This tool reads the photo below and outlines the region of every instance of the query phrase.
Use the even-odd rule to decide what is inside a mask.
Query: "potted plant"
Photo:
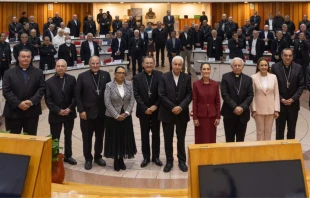
[[[59,140],[57,139],[53,139],[52,142],[52,182],[55,183],[61,184],[63,183],[65,174],[64,169],[64,165],[63,161],[64,155],[61,153],[59,153],[59,150],[64,148],[59,146]],[[51,138],[51,135],[50,136]]]

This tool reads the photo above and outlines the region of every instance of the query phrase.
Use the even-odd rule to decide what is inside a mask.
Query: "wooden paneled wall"
[[[291,19],[295,24],[297,29],[298,24],[302,19],[302,15],[310,13],[310,3],[306,2],[270,2],[266,3],[260,2],[262,3],[254,3],[254,9],[250,9],[250,3],[212,3],[211,15],[213,23],[212,25],[213,27],[214,23],[220,21],[223,13],[227,13],[227,17],[232,16],[234,21],[238,23],[239,27],[242,27],[245,23],[245,19],[250,18],[253,14],[255,9],[262,18],[262,22],[260,27],[262,30],[265,21],[268,17],[270,12],[275,16],[277,10],[279,10],[282,16],[289,15]]]
[[[92,3],[43,3],[15,2],[5,3],[1,2],[0,7],[0,31],[8,32],[8,26],[12,21],[12,16],[16,16],[19,21],[20,16],[23,11],[27,12],[28,17],[32,15],[35,17],[35,20],[39,25],[40,30],[42,34],[43,24],[47,22],[48,17],[54,17],[54,12],[59,12],[60,16],[66,24],[70,20],[75,13],[81,21],[83,27],[83,20],[87,12],[92,13],[93,9]],[[49,4],[53,5],[49,10]]]

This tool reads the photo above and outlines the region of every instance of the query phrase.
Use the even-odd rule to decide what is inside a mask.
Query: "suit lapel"
[[[117,86],[117,82],[114,80],[113,84],[112,82],[113,88],[114,91],[115,89],[114,93],[115,92],[119,98],[122,98],[120,94]],[[125,93],[125,89],[124,87],[124,91]]]
[[[171,70],[169,76],[170,80],[167,82],[171,82],[174,84],[172,86],[174,90],[171,92],[175,95],[173,96],[177,96],[175,94],[175,88],[176,86],[172,72]],[[179,80],[180,80],[180,79],[179,78]],[[178,83],[179,83],[179,82],[178,81]]]
[[[97,95],[96,89],[98,89],[96,87],[94,78],[92,73],[89,69],[89,74],[88,72],[89,76],[89,80],[92,88],[96,95]],[[98,71],[98,73],[97,76],[99,73]],[[99,85],[100,87],[100,84]]]

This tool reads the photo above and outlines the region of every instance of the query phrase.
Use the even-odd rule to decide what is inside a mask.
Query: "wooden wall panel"
[[[216,22],[220,21],[223,13],[227,13],[227,17],[232,16],[234,21],[238,23],[241,28],[245,23],[245,19],[250,18],[253,14],[255,9],[262,18],[262,22],[260,27],[262,30],[265,21],[268,17],[270,12],[275,15],[276,11],[280,11],[283,17],[286,15],[289,15],[291,19],[295,24],[297,29],[299,21],[301,21],[304,14],[310,13],[310,3],[306,2],[273,2],[263,3],[265,2],[258,3],[254,3],[254,9],[250,9],[250,4],[241,3],[232,3],[212,3],[211,8],[212,6],[211,13],[213,23],[212,25]]]
[[[86,11],[92,13],[93,7],[93,3],[56,3],[52,4],[54,9],[48,11],[48,3],[15,3],[12,2],[8,3],[3,3],[3,1],[0,5],[0,18],[3,20],[0,20],[0,31],[8,32],[8,26],[11,22],[13,16],[17,16],[17,20],[21,17],[21,13],[26,10],[28,18],[32,14],[35,18],[35,20],[39,25],[40,30],[42,34],[43,24],[47,22],[48,17],[53,17],[55,12],[59,12],[60,16],[62,17],[64,22],[66,23],[71,20],[73,15],[76,14],[78,15],[79,21],[80,19],[83,27],[83,21]]]

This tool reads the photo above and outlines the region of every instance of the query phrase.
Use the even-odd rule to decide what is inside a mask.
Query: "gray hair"
[[[184,59],[180,56],[175,56],[172,60],[171,62],[173,63],[177,60],[181,60],[181,61],[183,65]]]
[[[56,66],[58,62],[63,62],[67,68],[67,63],[64,59],[60,59],[56,61]]]
[[[244,62],[243,59],[239,58],[240,57],[235,57],[231,62],[231,66],[233,66],[235,61],[241,61],[242,66],[244,66]]]

